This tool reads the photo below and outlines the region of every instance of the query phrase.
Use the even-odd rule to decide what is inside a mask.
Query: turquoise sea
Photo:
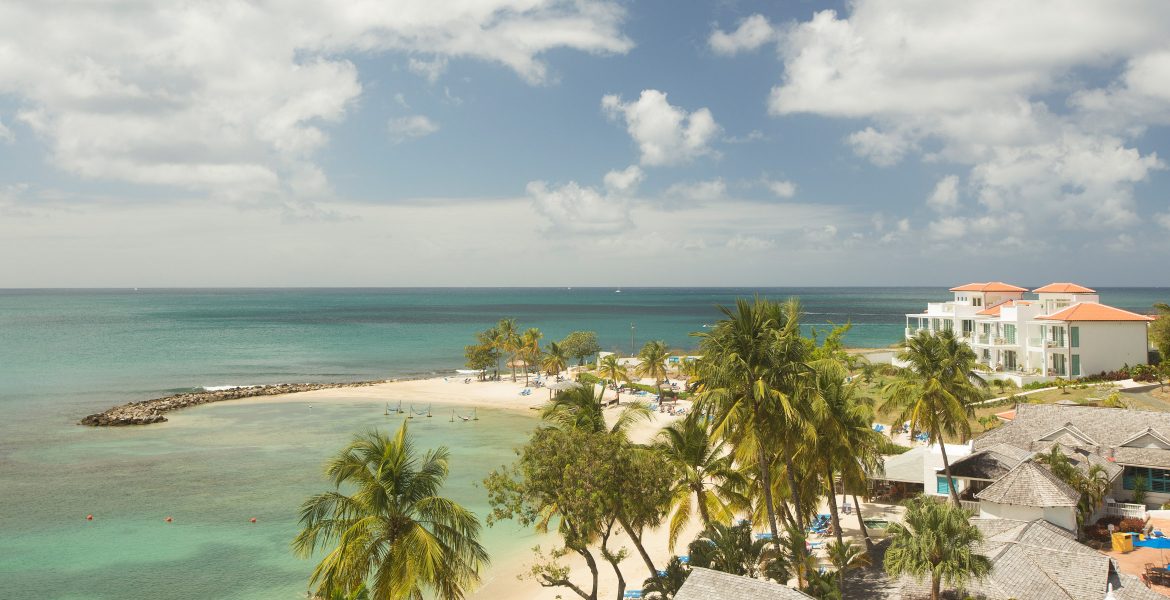
[[[654,338],[678,347],[694,346],[693,333],[720,318],[715,306],[757,293],[775,298],[801,297],[808,324],[826,331],[829,323],[854,323],[846,343],[861,347],[885,346],[900,339],[905,315],[950,295],[940,288],[602,289],[446,289],[0,290],[0,597],[54,599],[302,599],[312,563],[292,557],[288,544],[296,529],[296,508],[307,495],[324,489],[320,464],[359,428],[396,426],[399,421],[355,403],[216,404],[173,414],[170,423],[139,428],[97,429],[76,426],[77,419],[115,404],[210,386],[375,379],[443,373],[462,366],[463,346],[501,317],[508,316],[554,340],[577,328],[598,331],[603,348],[627,352]],[[534,424],[531,415],[480,409],[480,422],[451,424],[443,418],[413,420],[411,426],[422,446],[449,445],[454,468],[446,492],[483,515],[486,498],[476,484],[494,467],[509,461]],[[1104,303],[1146,312],[1152,303],[1170,300],[1170,289],[1100,289]],[[488,548],[499,557],[531,546],[531,536],[506,524],[487,531]]]

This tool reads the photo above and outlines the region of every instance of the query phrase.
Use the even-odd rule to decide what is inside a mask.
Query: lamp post
[[[630,356],[634,356],[634,346],[635,324],[631,321],[631,349]]]

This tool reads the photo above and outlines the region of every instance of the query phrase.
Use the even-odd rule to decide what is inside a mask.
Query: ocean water
[[[775,298],[801,297],[808,325],[826,331],[829,323],[853,323],[845,342],[858,347],[886,346],[900,339],[905,315],[950,295],[939,288],[641,289],[574,289],[40,290],[0,290],[0,589],[3,596],[52,599],[205,598],[277,599],[302,598],[312,562],[293,558],[288,545],[296,530],[296,509],[306,496],[327,488],[320,472],[323,461],[363,427],[396,427],[400,422],[357,402],[235,404],[227,402],[174,413],[168,424],[124,429],[96,429],[76,426],[78,418],[119,403],[209,386],[289,382],[358,380],[443,373],[462,366],[463,345],[503,316],[515,317],[523,327],[539,327],[551,341],[577,328],[598,331],[603,348],[625,352],[655,338],[681,348],[696,345],[691,334],[721,317],[716,307],[756,293]],[[420,446],[450,446],[453,470],[445,492],[483,515],[487,504],[478,483],[494,467],[509,461],[535,423],[532,415],[480,409],[478,423],[451,423],[441,416],[410,421]],[[1101,289],[1103,302],[1146,312],[1152,303],[1170,300],[1168,289]],[[505,525],[485,531],[492,553],[503,556],[532,546],[529,533]]]

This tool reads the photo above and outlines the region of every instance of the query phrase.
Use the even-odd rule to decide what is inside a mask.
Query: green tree
[[[864,550],[850,543],[844,543],[838,540],[825,545],[828,557],[835,569],[834,577],[837,585],[838,597],[844,598],[844,583],[846,574],[850,571],[862,568],[870,564],[869,558]]]
[[[586,359],[599,353],[601,348],[598,342],[596,333],[591,331],[575,331],[568,334],[561,342],[567,355],[577,360],[578,366],[583,365]]]
[[[521,336],[518,354],[524,362],[525,384],[527,387],[529,381],[530,367],[535,366],[539,369],[539,362],[542,354],[540,346],[540,341],[543,335],[538,328],[528,328]]]
[[[616,354],[608,354],[601,359],[599,366],[599,374],[604,380],[608,380],[614,384],[615,392],[615,398],[620,404],[620,387],[619,382],[626,382],[631,380],[626,366],[621,363]]]
[[[667,377],[666,361],[670,354],[665,342],[655,340],[647,342],[639,352],[638,357],[640,361],[636,368],[636,372],[639,376],[653,378],[656,386],[661,384]]]
[[[718,307],[725,317],[706,332],[699,333],[701,359],[697,368],[698,376],[692,385],[696,393],[696,411],[713,423],[713,435],[731,444],[737,463],[746,467],[751,464],[759,476],[757,482],[769,528],[774,539],[780,539],[772,473],[782,467],[795,508],[794,517],[797,529],[803,530],[805,508],[800,495],[794,460],[800,446],[814,443],[818,435],[814,423],[824,405],[812,383],[812,370],[806,363],[809,346],[801,336],[799,325],[800,306],[794,299],[782,304],[757,297],[754,301],[739,298],[734,311],[726,307]]]
[[[574,428],[540,427],[519,451],[519,457],[511,467],[494,471],[485,481],[492,510],[488,519],[489,525],[500,519],[513,519],[525,526],[534,526],[538,532],[557,531],[564,547],[553,550],[548,560],[541,554],[529,574],[543,587],[565,587],[587,600],[596,600],[599,571],[594,545],[603,560],[610,564],[618,580],[618,598],[624,594],[625,580],[620,565],[626,550],[615,550],[609,545],[621,520],[636,508],[626,503],[631,498],[650,505],[655,500],[638,496],[648,490],[666,487],[665,470],[647,460],[619,434],[590,432]],[[570,551],[584,558],[592,576],[589,585],[569,579],[569,569],[558,560]]]
[[[630,450],[624,458],[638,462],[638,467],[653,471],[654,476],[643,473],[624,482],[627,491],[613,498],[614,514],[618,523],[627,533],[651,574],[657,571],[641,539],[644,528],[658,526],[669,504],[669,495],[673,477],[669,470],[662,468],[661,459],[645,448],[637,447]],[[650,412],[646,407],[638,404],[627,405],[618,414],[611,426],[607,426],[600,399],[605,390],[595,393],[593,385],[559,392],[542,410],[542,420],[551,427],[593,434],[606,434],[628,443],[628,431],[634,424],[650,419]]]
[[[689,564],[694,567],[708,568],[735,575],[754,577],[762,575],[770,562],[777,560],[774,553],[775,546],[765,539],[753,539],[750,523],[730,525],[714,522],[706,528],[688,545]]]
[[[920,582],[928,575],[931,579],[931,600],[939,600],[942,583],[954,587],[960,587],[972,580],[981,580],[991,572],[991,562],[987,557],[977,553],[975,548],[983,541],[982,533],[968,520],[972,513],[954,505],[938,502],[921,496],[908,501],[903,523],[892,523],[889,528],[892,540],[884,558],[885,571],[893,578],[908,574]]]
[[[551,342],[545,352],[541,363],[541,367],[547,375],[551,376],[558,374],[567,368],[568,357],[563,347],[556,342]]]
[[[383,599],[421,598],[425,588],[441,599],[462,599],[479,580],[480,569],[488,563],[488,555],[479,541],[480,524],[475,515],[450,499],[438,495],[448,474],[449,452],[444,446],[420,455],[409,436],[405,421],[392,438],[377,430],[362,433],[326,464],[326,473],[336,489],[309,497],[300,508],[301,531],[291,543],[297,555],[308,559],[317,549],[328,551],[311,575],[310,585],[317,585],[319,594],[328,597],[338,590],[350,595],[372,580],[372,596]]]
[[[861,395],[856,381],[846,381],[848,371],[838,358],[828,358],[812,363],[816,373],[817,390],[826,407],[817,423],[818,435],[813,456],[823,476],[830,514],[838,544],[843,542],[835,492],[835,482],[840,476],[843,488],[864,488],[869,473],[877,470],[882,462],[881,450],[885,442],[884,436],[872,429],[873,416],[872,401]]]
[[[1157,303],[1153,305],[1157,313],[1157,319],[1150,324],[1149,329],[1149,337],[1152,344],[1158,349],[1162,363],[1165,364],[1170,363],[1170,304],[1164,303]]]
[[[692,507],[697,507],[701,521],[705,527],[716,521],[731,521],[737,512],[742,512],[749,507],[749,503],[739,490],[748,486],[745,477],[734,468],[731,456],[727,453],[723,442],[712,438],[704,425],[692,417],[674,423],[660,431],[655,447],[665,464],[674,475],[670,490],[669,548],[673,550],[681,531],[692,519]]]
[[[483,372],[496,363],[496,358],[492,346],[487,346],[479,344],[465,346],[466,366],[470,369],[479,370],[481,379]]]
[[[678,556],[672,556],[665,569],[657,573],[652,577],[645,580],[643,584],[643,597],[652,600],[670,600],[674,597],[685,582],[690,573],[690,569],[682,563]]]
[[[939,445],[951,498],[955,505],[959,507],[959,499],[951,478],[950,465],[946,452],[944,435],[957,436],[964,442],[971,434],[968,418],[974,414],[973,403],[982,400],[982,395],[974,381],[978,381],[972,371],[977,358],[971,348],[956,338],[951,331],[932,333],[924,330],[906,341],[905,349],[898,354],[898,359],[909,364],[885,390],[887,399],[882,408],[883,412],[896,412],[896,422],[910,422],[911,432],[920,431],[927,433],[929,443]]]
[[[500,320],[496,327],[497,335],[495,342],[496,347],[502,354],[507,356],[512,375],[512,382],[516,380],[515,366],[517,355],[521,347],[521,339],[517,323],[514,318],[506,318]]]

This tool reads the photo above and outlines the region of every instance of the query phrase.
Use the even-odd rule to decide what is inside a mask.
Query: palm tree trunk
[[[765,506],[770,529],[774,540],[779,540],[779,533],[776,518],[776,513],[772,495],[770,470],[762,444],[757,444],[757,460],[759,464],[760,476],[760,481],[765,501]]]
[[[936,574],[932,574],[931,595],[931,600],[940,600],[940,592],[941,582],[939,576]]]
[[[705,527],[709,526],[711,522],[709,512],[704,500],[704,496],[701,487],[698,489],[694,489],[697,504],[701,519],[704,526]]]
[[[961,506],[951,475],[950,465],[945,448],[945,441],[939,436],[939,444],[944,465],[944,472],[947,480],[949,493],[952,500],[957,508]]]
[[[622,527],[630,537],[649,571],[651,577],[656,576],[658,571],[653,563],[651,558],[643,545],[640,532],[635,531],[627,522],[624,518],[618,520]]]
[[[866,545],[867,553],[873,550],[873,543],[870,537],[862,515],[861,506],[856,495],[852,495],[852,496],[857,514],[858,523]]]
[[[829,488],[828,501],[831,519],[832,524],[835,530],[835,536],[838,544],[843,544],[843,539],[839,517],[836,502],[833,470],[830,462],[827,468],[827,480]]]

